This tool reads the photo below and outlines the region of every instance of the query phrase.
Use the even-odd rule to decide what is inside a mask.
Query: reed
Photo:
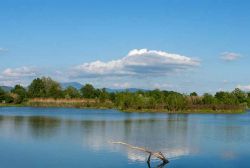
[[[113,103],[110,101],[101,102],[97,99],[65,99],[43,98],[32,98],[34,99],[29,99],[25,104],[26,106],[39,107],[65,107],[82,108],[113,108]]]

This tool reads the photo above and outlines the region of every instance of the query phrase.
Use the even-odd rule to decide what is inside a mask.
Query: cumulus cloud
[[[225,52],[221,54],[221,59],[227,61],[233,61],[237,60],[242,56],[240,54],[231,52]]]
[[[250,85],[237,85],[237,89],[238,88],[245,91],[250,91]]]
[[[16,68],[8,68],[3,71],[2,74],[3,77],[15,78],[24,77],[35,77],[37,74],[37,70],[35,68],[31,67],[23,66],[24,67]]]
[[[28,84],[24,81],[20,79],[4,78],[6,77],[0,76],[0,86],[13,86],[17,84],[25,85]]]
[[[73,77],[87,77],[110,76],[150,76],[165,75],[169,73],[181,70],[187,70],[194,67],[198,66],[200,64],[198,60],[185,56],[177,54],[173,54],[162,51],[151,50],[143,49],[134,49],[129,52],[126,56],[120,59],[107,62],[97,61],[82,64],[74,67],[71,75]]]
[[[18,84],[27,85],[30,81],[30,80],[38,75],[37,69],[36,68],[23,66],[24,67],[14,68],[8,68],[2,71],[4,72],[0,73],[0,85],[12,86],[16,84]]]

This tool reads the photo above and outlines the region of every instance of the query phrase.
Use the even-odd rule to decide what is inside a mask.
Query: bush
[[[5,103],[13,103],[14,101],[14,97],[10,96],[12,95],[7,94],[5,97]]]

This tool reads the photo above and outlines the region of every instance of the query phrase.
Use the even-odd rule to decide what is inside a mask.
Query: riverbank
[[[177,114],[242,114],[246,112],[247,110],[240,109],[236,110],[219,110],[203,109],[198,109],[200,110],[195,109],[191,109],[180,111],[172,111],[156,109],[142,109],[138,110],[134,109],[130,109],[124,110],[120,109],[120,111],[131,113],[132,112],[145,113],[143,112],[152,113],[160,113]]]
[[[21,104],[10,104],[4,103],[0,103],[0,107],[24,107],[27,105]]]
[[[53,107],[59,107],[72,108],[93,109],[116,109],[120,111],[127,112],[139,112],[144,113],[142,112],[159,113],[165,113],[186,114],[196,113],[203,114],[239,114],[243,113],[248,109],[240,108],[235,108],[235,107],[231,109],[227,108],[228,109],[223,109],[223,106],[219,106],[219,105],[215,108],[200,107],[194,108],[195,107],[189,108],[191,107],[181,110],[174,110],[172,111],[165,109],[160,108],[156,109],[146,109],[140,108],[142,109],[129,108],[125,109],[116,107],[115,104],[109,101],[101,102],[99,100],[93,99],[44,99],[38,98],[40,99],[31,99],[21,104],[16,104],[0,103],[0,107]]]

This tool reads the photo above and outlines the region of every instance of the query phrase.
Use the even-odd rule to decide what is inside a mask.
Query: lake
[[[147,148],[156,151],[161,151],[171,162],[163,167],[170,168],[185,168],[189,167],[196,168],[248,168],[250,164],[250,112],[243,114],[230,115],[222,114],[176,114],[154,113],[126,113],[113,110],[81,109],[59,108],[5,107],[0,107],[0,168],[7,168],[86,168],[84,167],[99,168],[115,167],[124,168],[149,168],[146,162],[148,155],[142,152],[127,148],[126,146],[110,143],[110,141],[122,141],[133,145]],[[153,159],[150,167],[156,167],[161,163],[158,159]]]

